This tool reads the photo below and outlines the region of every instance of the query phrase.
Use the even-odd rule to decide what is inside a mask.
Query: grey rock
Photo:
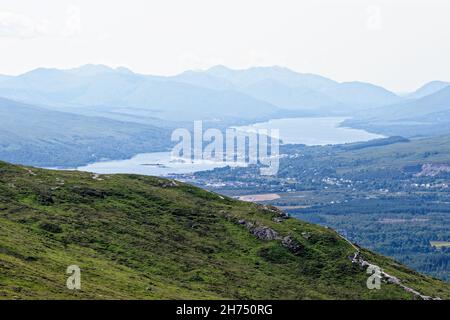
[[[304,251],[304,247],[296,240],[290,236],[287,236],[282,239],[282,245],[285,247],[295,255],[299,255]]]
[[[279,239],[279,237],[278,233],[274,230],[270,228],[266,227],[255,227],[250,230],[254,236],[255,235],[258,239],[269,241],[271,240],[275,240]]]

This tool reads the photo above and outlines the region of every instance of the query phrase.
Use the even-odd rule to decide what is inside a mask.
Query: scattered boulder
[[[404,290],[414,295],[414,299],[423,300],[440,300],[440,297],[432,297],[424,295],[417,291],[403,284],[401,280],[398,278],[389,274],[381,269],[381,268],[375,265],[371,264],[363,258],[358,248],[353,257],[349,257],[353,263],[357,264],[363,268],[370,267],[368,266],[373,266],[380,269],[381,275],[382,280],[387,283],[399,286]]]
[[[309,239],[310,239],[312,235],[310,234],[312,233],[307,232],[303,232],[301,233],[304,238],[308,240]]]
[[[163,188],[177,187],[178,185],[178,183],[174,180],[165,180],[163,181],[158,185]]]
[[[279,240],[280,238],[277,232],[269,227],[257,225],[254,223],[246,221],[242,219],[237,222],[238,223],[245,226],[252,234],[258,238],[258,239],[267,241],[274,240]]]
[[[304,247],[296,240],[290,236],[287,236],[282,239],[282,245],[295,255],[299,255],[304,251]]]
[[[276,215],[276,218],[283,219],[288,219],[289,217],[289,215],[287,213],[276,207],[271,205],[265,205],[259,204],[257,205],[260,210],[267,211]]]
[[[274,230],[270,228],[261,226],[259,227],[255,227],[250,230],[254,236],[255,235],[258,239],[269,241],[271,240],[275,240],[279,239],[279,237],[278,233]]]
[[[291,236],[281,237],[278,232],[268,227],[255,224],[256,223],[249,222],[242,219],[237,221],[240,225],[244,225],[254,236],[261,240],[267,241],[276,240],[281,240],[282,245],[295,255],[299,255],[304,252],[304,248],[302,244],[301,244]]]

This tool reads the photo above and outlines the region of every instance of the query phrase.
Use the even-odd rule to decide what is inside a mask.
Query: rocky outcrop
[[[442,300],[438,297],[434,298],[429,296],[424,295],[417,291],[403,284],[400,279],[385,272],[378,266],[371,264],[362,257],[358,248],[353,257],[351,257],[352,263],[358,264],[362,267],[366,268],[370,266],[373,266],[380,270],[380,274],[382,281],[399,286],[404,290],[414,295],[415,299],[426,300]]]
[[[281,221],[289,218],[289,215],[285,212],[274,206],[270,205],[264,205],[258,204],[258,209],[271,213],[271,214],[275,214],[275,216],[274,220],[276,219]]]
[[[268,227],[245,221],[246,220],[238,220],[239,224],[243,225],[256,237],[261,240],[266,241],[276,240],[281,242],[282,245],[295,255],[299,255],[304,252],[304,247],[296,240],[290,236],[286,236],[284,237],[280,236],[278,232]]]
[[[258,209],[264,212],[266,212],[272,215],[275,215],[272,220],[273,221],[277,223],[280,223],[287,219],[289,219],[289,215],[285,212],[276,207],[271,205],[267,205],[257,204]]]
[[[304,246],[294,238],[291,236],[286,236],[284,237],[280,236],[278,232],[268,227],[255,223],[246,221],[242,219],[237,222],[244,226],[256,237],[261,240],[266,241],[277,240],[294,255],[301,255],[304,251]],[[341,235],[338,235],[343,239],[349,243],[355,250],[354,255],[349,257],[352,262],[364,268],[368,268],[369,266],[373,266],[380,270],[380,274],[382,281],[399,286],[404,290],[414,295],[415,299],[428,300],[442,300],[438,297],[432,297],[424,295],[417,291],[403,284],[400,279],[385,272],[381,268],[366,261],[362,256],[359,248],[349,240]],[[312,235],[307,232],[303,232],[302,235],[305,239],[309,239]]]
[[[282,245],[288,249],[289,251],[295,255],[299,255],[304,252],[304,247],[296,240],[290,236],[287,236],[282,239]]]
[[[280,237],[276,231],[268,227],[245,221],[246,220],[239,220],[239,224],[243,225],[256,237],[261,240],[267,241],[274,240],[278,240],[281,238]]]
[[[262,227],[256,227],[251,230],[252,234],[256,236],[259,239],[268,241],[273,240],[277,240],[280,238],[277,232],[274,230],[270,228],[260,226]]]
[[[174,180],[166,180],[162,181],[159,185],[160,187],[165,188],[177,187],[178,185],[178,183]]]

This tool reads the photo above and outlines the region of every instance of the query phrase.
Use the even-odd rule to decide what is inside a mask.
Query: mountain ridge
[[[450,82],[441,81],[435,80],[437,81],[432,81],[425,84],[419,88],[415,91],[411,93],[406,96],[408,98],[412,98],[414,99],[421,98],[434,93],[450,85]]]
[[[289,88],[293,87],[307,89],[313,91],[317,94],[322,94],[330,98],[335,100],[334,103],[328,103],[336,108],[338,105],[340,109],[331,109],[332,113],[342,112],[342,113],[355,111],[353,109],[361,109],[380,106],[392,103],[401,100],[399,96],[383,87],[357,81],[340,83],[322,76],[308,73],[301,73],[293,71],[287,68],[277,66],[269,67],[254,67],[246,69],[237,70],[228,68],[224,66],[216,66],[209,69],[197,72],[197,75],[207,74],[223,79],[242,89],[256,84],[261,81],[268,80],[272,80]],[[295,100],[289,104],[299,103]],[[270,96],[270,90],[265,94]],[[300,106],[298,110],[303,110]]]
[[[113,69],[106,66],[87,65],[79,68],[66,70],[39,68],[18,76],[10,78],[0,82],[0,96],[10,99],[53,108],[63,111],[68,108],[73,110],[102,105],[107,105],[115,107],[145,108],[156,113],[155,116],[165,120],[188,120],[225,118],[236,117],[237,112],[241,112],[242,118],[249,118],[260,119],[278,113],[279,108],[268,103],[254,98],[237,91],[229,90],[218,91],[212,89],[174,80],[169,77],[165,77],[137,74],[127,69],[119,68]]]
[[[240,70],[217,66],[198,71],[190,70],[174,76],[161,76],[138,74],[124,67],[114,68],[103,65],[94,65],[90,64],[70,69],[39,68],[15,77],[6,78],[0,81],[0,96],[29,103],[60,107],[67,106],[90,106],[110,104],[115,105],[128,106],[128,100],[137,100],[132,91],[139,91],[139,86],[144,86],[149,84],[165,86],[172,89],[164,94],[177,97],[179,101],[173,101],[168,105],[164,105],[164,109],[175,111],[166,116],[176,116],[178,112],[183,110],[184,95],[188,95],[187,101],[192,101],[191,91],[205,90],[201,95],[214,101],[208,108],[211,114],[202,117],[215,118],[226,117],[227,108],[219,104],[224,92],[235,102],[239,102],[238,95],[246,99],[251,113],[264,108],[263,104],[273,104],[273,113],[280,113],[276,110],[288,105],[288,109],[301,112],[314,110],[317,115],[350,114],[354,111],[393,103],[401,98],[384,88],[367,83],[357,82],[340,83],[325,77],[309,73],[300,73],[280,66],[264,67],[254,67]],[[152,92],[148,90],[148,96],[141,94],[140,107],[156,110],[161,108],[152,96]],[[278,84],[264,92],[248,95],[248,88],[268,80]],[[281,100],[277,95],[271,96],[270,92],[276,91],[293,92]],[[189,110],[192,114],[189,118],[200,118],[202,114],[194,114],[195,110]],[[192,86],[179,91],[180,83]],[[194,102],[201,105],[203,99],[195,98]],[[220,91],[222,96],[215,97],[217,93],[209,90]],[[107,92],[111,95],[108,99],[102,98]],[[310,92],[302,98],[301,92]],[[252,97],[255,101],[248,103]],[[325,102],[318,102],[322,98]]]
[[[437,136],[450,133],[450,86],[444,86],[444,88],[433,93],[420,98],[405,100],[399,103],[376,109],[371,109],[361,113],[357,113],[354,119],[345,120],[344,124],[354,127],[368,130],[373,132],[390,135],[401,135],[409,137],[419,136]]]

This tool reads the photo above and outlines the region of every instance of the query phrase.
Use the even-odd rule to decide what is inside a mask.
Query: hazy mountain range
[[[104,158],[118,158],[130,156],[132,152],[162,150],[170,144],[167,138],[170,129],[188,125],[195,119],[212,120],[217,125],[248,123],[274,118],[308,116],[343,116],[354,117],[346,124],[382,133],[408,136],[450,133],[450,91],[449,83],[438,81],[430,82],[411,94],[400,96],[386,89],[369,83],[357,82],[339,82],[317,75],[297,72],[281,67],[256,67],[243,70],[235,70],[222,66],[213,67],[207,70],[187,71],[178,75],[167,77],[139,74],[125,68],[112,68],[101,65],[86,65],[78,68],[65,70],[41,68],[16,76],[0,76],[0,106],[1,120],[0,154],[6,160],[19,163],[56,165],[79,164]],[[149,132],[155,137],[144,142],[136,136],[149,137]],[[29,158],[29,151],[37,147],[40,152],[33,152],[34,159]],[[52,155],[49,150],[59,150],[59,156]],[[87,146],[95,145],[97,151],[93,152]],[[78,157],[70,156],[78,149]]]
[[[185,83],[161,77],[140,75],[123,68],[113,69],[103,66],[97,66],[88,65],[80,68],[68,70],[44,69],[38,69],[0,82],[0,96],[11,99],[72,112],[84,112],[80,109],[96,110],[97,108],[108,107],[110,112],[114,112],[115,108],[124,108],[146,110],[151,116],[166,120],[180,120],[242,118],[250,119],[270,116],[278,111],[278,107],[254,98],[234,90],[214,90]]]
[[[100,65],[86,65],[78,68],[64,70],[40,68],[18,76],[0,76],[0,96],[14,100],[74,112],[92,112],[96,111],[114,113],[117,108],[127,108],[127,114],[133,114],[132,110],[147,111],[148,116],[166,120],[221,119],[258,119],[283,115],[283,112],[316,115],[350,115],[355,111],[362,110],[400,103],[405,100],[421,98],[445,88],[448,83],[440,81],[430,82],[415,92],[402,97],[384,88],[368,83],[354,81],[340,83],[318,75],[298,73],[283,67],[258,67],[242,70],[233,70],[220,65],[203,71],[188,71],[175,76],[167,77],[137,74],[125,68],[114,69]]]
[[[416,99],[408,99],[396,104],[386,106],[375,109],[367,110],[362,113],[357,114],[356,118],[346,122],[347,125],[363,128],[371,131],[389,135],[418,136],[425,136],[440,135],[450,133],[450,85],[445,86],[444,82],[433,82],[417,90],[413,95],[420,97]],[[431,93],[428,95],[424,95],[426,91]]]
[[[257,67],[244,70],[232,70],[222,66],[217,66],[202,72],[189,72],[176,77],[176,79],[193,84],[201,85],[206,74],[212,80],[210,86],[218,85],[213,89],[223,89],[224,81],[228,81],[227,86],[243,92],[254,97],[271,103],[283,109],[306,110],[314,110],[318,113],[331,113],[344,114],[353,110],[389,104],[401,100],[397,95],[385,89],[368,83],[356,82],[348,82],[340,83],[318,75],[297,73],[286,68],[276,67]]]
[[[441,90],[450,85],[450,82],[440,81],[432,81],[417,89],[416,91],[406,95],[407,98],[414,99],[421,98],[434,93]]]
[[[106,106],[113,109],[119,107],[135,108],[148,110],[155,117],[167,120],[183,120],[221,118],[256,119],[280,114],[285,109],[321,115],[334,114],[346,114],[352,111],[394,103],[402,100],[399,96],[383,88],[366,83],[356,82],[340,83],[318,75],[298,73],[282,67],[261,67],[244,70],[233,70],[219,65],[204,71],[189,71],[173,77],[165,77],[136,74],[125,68],[113,69],[105,66],[87,65],[76,69],[62,70],[40,68],[15,77],[1,77],[0,82],[0,96],[29,103],[57,108],[79,108],[84,107],[95,108]]]

